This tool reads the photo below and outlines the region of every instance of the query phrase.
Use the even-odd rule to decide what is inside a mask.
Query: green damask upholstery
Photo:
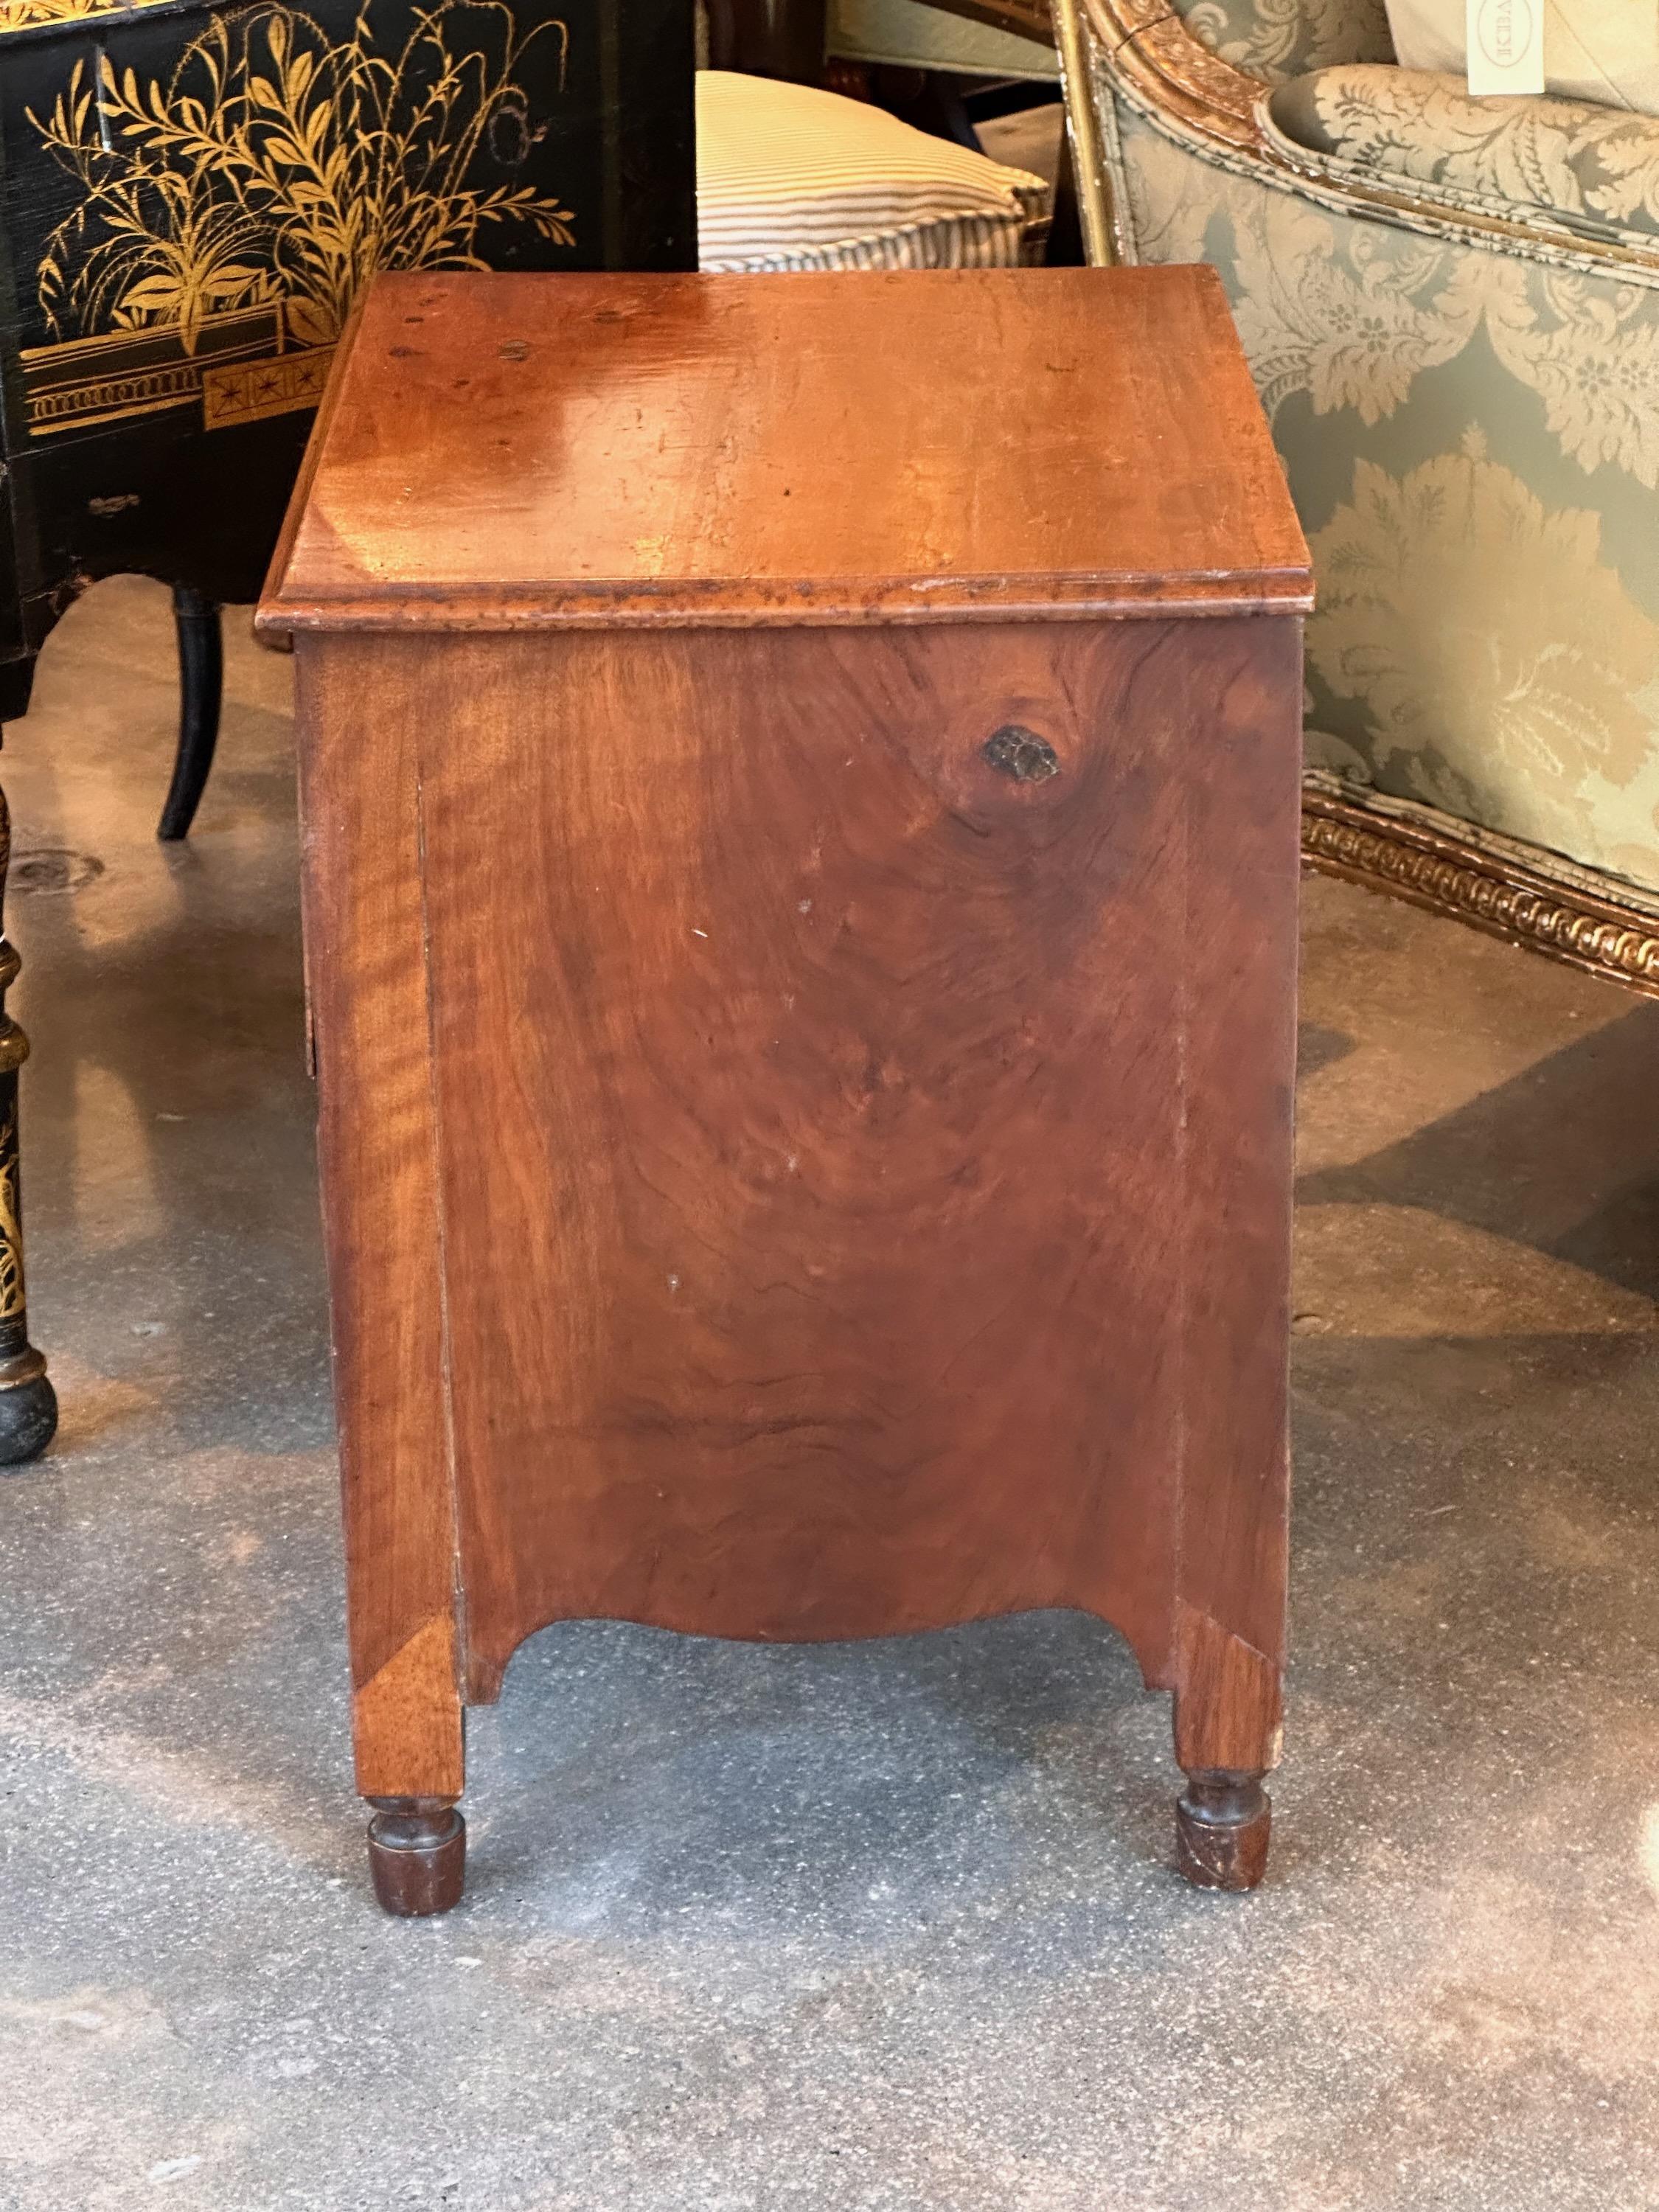
[[[1480,834],[1521,842],[1556,878],[1659,891],[1659,121],[1557,99],[1474,103],[1450,80],[1389,67],[1378,0],[1191,0],[1182,29],[1133,0],[1089,0],[1093,82],[1124,254],[1149,263],[1207,259],[1221,270],[1315,556],[1320,604],[1307,631],[1310,765],[1340,775],[1354,794],[1430,807]]]
[[[1510,216],[1528,209],[1579,235],[1608,244],[1640,246],[1659,240],[1659,118],[1608,106],[1547,96],[1497,100],[1470,98],[1462,79],[1389,67],[1346,66],[1328,69],[1282,84],[1267,102],[1269,119],[1291,142],[1360,178],[1398,178],[1435,186],[1437,198],[1483,216]]]
[[[1392,62],[1394,52],[1383,0],[1175,0],[1176,9],[1196,39],[1222,58],[1268,82],[1278,82],[1316,69],[1341,63]]]

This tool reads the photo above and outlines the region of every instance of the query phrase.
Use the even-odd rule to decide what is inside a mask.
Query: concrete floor
[[[62,625],[5,758],[22,860],[12,926],[27,963],[19,1006],[36,1040],[25,1103],[34,1316],[65,1407],[53,1455],[1,1489],[0,1729],[6,1740],[0,1989],[0,2202],[9,2212],[1194,2212],[1221,2204],[1291,2212],[1632,2212],[1659,2204],[1659,1009],[1345,886],[1308,887],[1294,1649],[1274,1867],[1254,1899],[1195,1895],[1170,1872],[1169,1719],[1111,1635],[1079,1618],[1041,1615],[872,1647],[762,1651],[588,1624],[537,1637],[471,1732],[470,1897],[447,1923],[393,1924],[370,1904],[347,1754],[341,1585],[297,944],[287,668],[233,629],[223,756],[189,849],[155,844],[175,702],[165,596],[128,580],[99,588]]]

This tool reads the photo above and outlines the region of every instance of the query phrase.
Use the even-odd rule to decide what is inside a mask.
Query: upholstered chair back
[[[1322,67],[1352,62],[1391,62],[1395,58],[1383,0],[1174,0],[1175,7],[1196,37],[1223,58],[1269,82],[1277,83]]]

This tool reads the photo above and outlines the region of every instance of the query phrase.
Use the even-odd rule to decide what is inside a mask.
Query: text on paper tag
[[[1545,88],[1543,41],[1543,0],[1467,0],[1468,87],[1473,95],[1542,94]]]
[[[1541,93],[1544,89],[1544,0],[1468,0],[1468,90],[1472,93]]]

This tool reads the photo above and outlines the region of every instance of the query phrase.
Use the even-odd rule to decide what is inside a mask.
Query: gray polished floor
[[[155,844],[175,706],[166,596],[132,581],[100,587],[61,627],[4,760],[21,862],[11,924],[27,964],[18,1006],[36,1041],[25,1103],[33,1310],[65,1407],[53,1455],[1,1489],[0,2204],[8,2212],[1573,2212],[1659,2206],[1659,1009],[1348,888],[1314,883],[1307,897],[1294,1653],[1273,1870],[1251,1900],[1194,1895],[1171,1874],[1167,1715],[1112,1636],[1081,1619],[1042,1615],[872,1647],[763,1651],[590,1625],[536,1638],[471,1733],[470,1897],[446,1923],[392,1924],[368,1901],[347,1754],[340,1568],[299,972],[287,663],[256,653],[234,617],[223,757],[188,849]]]

